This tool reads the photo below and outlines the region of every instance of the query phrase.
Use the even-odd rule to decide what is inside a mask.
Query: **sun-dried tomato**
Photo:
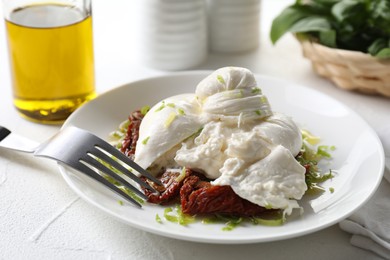
[[[232,189],[230,186],[213,186],[208,182],[202,181],[196,176],[190,176],[185,181],[180,191],[181,203],[183,213],[191,215],[208,214],[216,214],[214,213],[236,216],[243,216],[247,217],[254,216],[258,216],[268,210],[263,207],[259,206],[239,197]]]
[[[134,159],[134,157],[136,146],[139,136],[139,128],[141,123],[144,116],[141,112],[142,111],[138,110],[132,113],[129,117],[130,124],[129,124],[126,135],[122,142],[121,151],[123,153],[127,156],[132,159]]]
[[[179,173],[180,172],[165,171],[159,178],[163,185],[158,185],[154,183],[147,180],[146,178],[142,177],[143,180],[148,183],[160,193],[154,193],[147,189],[143,189],[144,193],[148,198],[148,202],[156,204],[166,204],[172,202],[179,202],[180,200],[179,195],[180,197],[180,188],[182,187],[184,179],[193,173],[190,169],[186,169],[185,177],[178,179]]]

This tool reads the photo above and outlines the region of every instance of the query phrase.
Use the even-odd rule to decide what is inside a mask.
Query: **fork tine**
[[[110,176],[124,186],[128,188],[144,199],[147,200],[147,196],[135,187],[125,180],[106,165],[100,162],[87,154],[82,159],[81,157],[81,161],[86,163],[92,166],[99,171],[100,171]]]
[[[82,173],[86,174],[104,185],[109,188],[113,191],[121,196],[128,201],[137,206],[141,208],[142,206],[140,203],[135,200],[130,196],[113,184],[87,166],[82,163],[78,163],[77,170],[81,171]],[[76,168],[74,166],[70,165],[72,168]]]
[[[107,143],[99,139],[98,138],[99,141],[97,145],[99,147],[112,155],[120,160],[145,177],[159,185],[162,185],[161,181],[152,175],[147,171],[133,161],[118,150],[114,147]]]
[[[132,173],[131,170],[127,169],[117,161],[103,152],[98,148],[95,147],[94,149],[90,151],[91,154],[104,161],[105,162],[130,178],[141,186],[154,192],[156,192],[156,190],[147,183],[143,181],[137,176]],[[97,161],[100,163],[102,162]]]

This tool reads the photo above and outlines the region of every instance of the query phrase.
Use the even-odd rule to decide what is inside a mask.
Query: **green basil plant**
[[[363,52],[379,58],[390,58],[390,0],[312,0],[308,1],[300,0],[296,0],[295,3],[286,8],[273,20],[270,35],[271,40],[274,45],[286,32],[294,33],[299,37],[307,37],[321,44],[329,47]]]

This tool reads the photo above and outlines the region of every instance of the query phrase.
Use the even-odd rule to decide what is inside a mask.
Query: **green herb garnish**
[[[254,225],[275,226],[279,226],[284,224],[285,220],[286,220],[282,212],[278,210],[276,211],[264,212],[264,216],[258,217],[242,217],[228,216],[221,214],[216,214],[212,216],[206,217],[202,219],[202,224],[214,224],[219,223],[224,225],[222,228],[223,231],[233,231],[236,227],[244,225],[247,223],[250,223]]]
[[[283,217],[276,219],[267,219],[256,217],[257,218],[252,218],[252,222],[256,225],[271,226],[280,226],[284,224],[285,220]]]
[[[257,87],[253,87],[251,91],[252,94],[260,94],[261,93],[261,89]]]
[[[164,123],[164,126],[167,128],[171,125],[174,120],[176,119],[177,115],[175,112],[171,112]]]
[[[134,192],[128,188],[124,186],[119,182],[110,176],[102,172],[100,172],[103,177],[108,181],[116,186],[132,198],[141,204],[145,203],[143,202],[145,201]],[[99,162],[114,172],[119,175],[123,175],[122,172],[121,172],[111,165],[100,159],[97,159]],[[115,156],[114,158],[113,156],[112,158],[116,160]],[[130,171],[131,171],[131,169],[127,169]],[[121,203],[120,200],[119,203]]]
[[[195,220],[195,218],[193,217],[182,213],[180,205],[176,205],[173,209],[172,207],[165,208],[164,213],[164,218],[168,221],[180,224],[180,225],[184,225],[184,226],[194,222]]]
[[[263,103],[268,103],[268,100],[266,96],[261,96],[260,98],[260,102]]]
[[[161,225],[163,223],[160,216],[157,214],[156,214],[155,218],[156,222],[160,223]]]
[[[160,111],[166,107],[166,105],[164,101],[163,100],[161,104],[155,111],[155,112],[159,112]]]
[[[224,79],[221,75],[217,75],[217,79],[220,83],[225,84],[225,80]]]
[[[237,218],[239,219],[233,219],[227,222],[225,227],[222,228],[223,231],[230,231],[234,229],[235,228],[240,225],[243,219],[241,218]]]
[[[331,159],[330,151],[334,151],[336,149],[335,146],[330,146],[322,145],[317,147],[316,150],[314,146],[310,146],[311,144],[319,142],[319,138],[314,136],[307,131],[302,131],[303,144],[301,150],[299,154],[296,158],[300,164],[306,168],[305,180],[309,190],[324,190],[318,184],[335,177],[330,169],[328,173],[321,173],[321,172],[318,166],[318,162],[324,159]]]
[[[329,146],[321,145],[322,146],[318,146],[317,151],[317,155],[321,156],[325,158],[331,158],[331,156],[329,152],[327,152],[331,149],[330,148]]]
[[[230,216],[226,216],[222,214],[216,214],[211,216],[203,218],[202,221],[203,224],[214,224],[219,223],[224,225],[222,228],[223,231],[231,231],[237,227],[245,221],[247,219],[240,217]]]
[[[150,138],[150,136],[146,137],[143,141],[142,139],[142,144],[145,145],[147,144]]]
[[[251,218],[251,222],[256,225],[275,226],[280,226],[284,224],[286,220],[286,219],[282,211],[280,210],[276,211],[268,212],[267,213],[260,217],[253,217]]]
[[[142,115],[146,115],[147,113],[148,111],[149,113],[150,107],[151,106],[146,106],[142,107],[140,111]]]
[[[120,149],[122,145],[122,141],[125,137],[129,126],[131,122],[127,119],[119,124],[119,126],[117,130],[111,132],[109,135],[114,141],[113,140],[113,145],[118,149]]]
[[[185,111],[181,108],[178,108],[177,110],[179,115],[185,115]]]

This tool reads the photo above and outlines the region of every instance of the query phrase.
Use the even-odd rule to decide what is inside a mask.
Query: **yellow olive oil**
[[[14,98],[14,105],[23,116],[34,121],[46,123],[55,123],[64,121],[75,109],[85,102],[95,97],[94,78],[94,60],[93,49],[92,20],[91,16],[74,7],[55,4],[38,4],[16,9],[6,18],[6,22]]]

